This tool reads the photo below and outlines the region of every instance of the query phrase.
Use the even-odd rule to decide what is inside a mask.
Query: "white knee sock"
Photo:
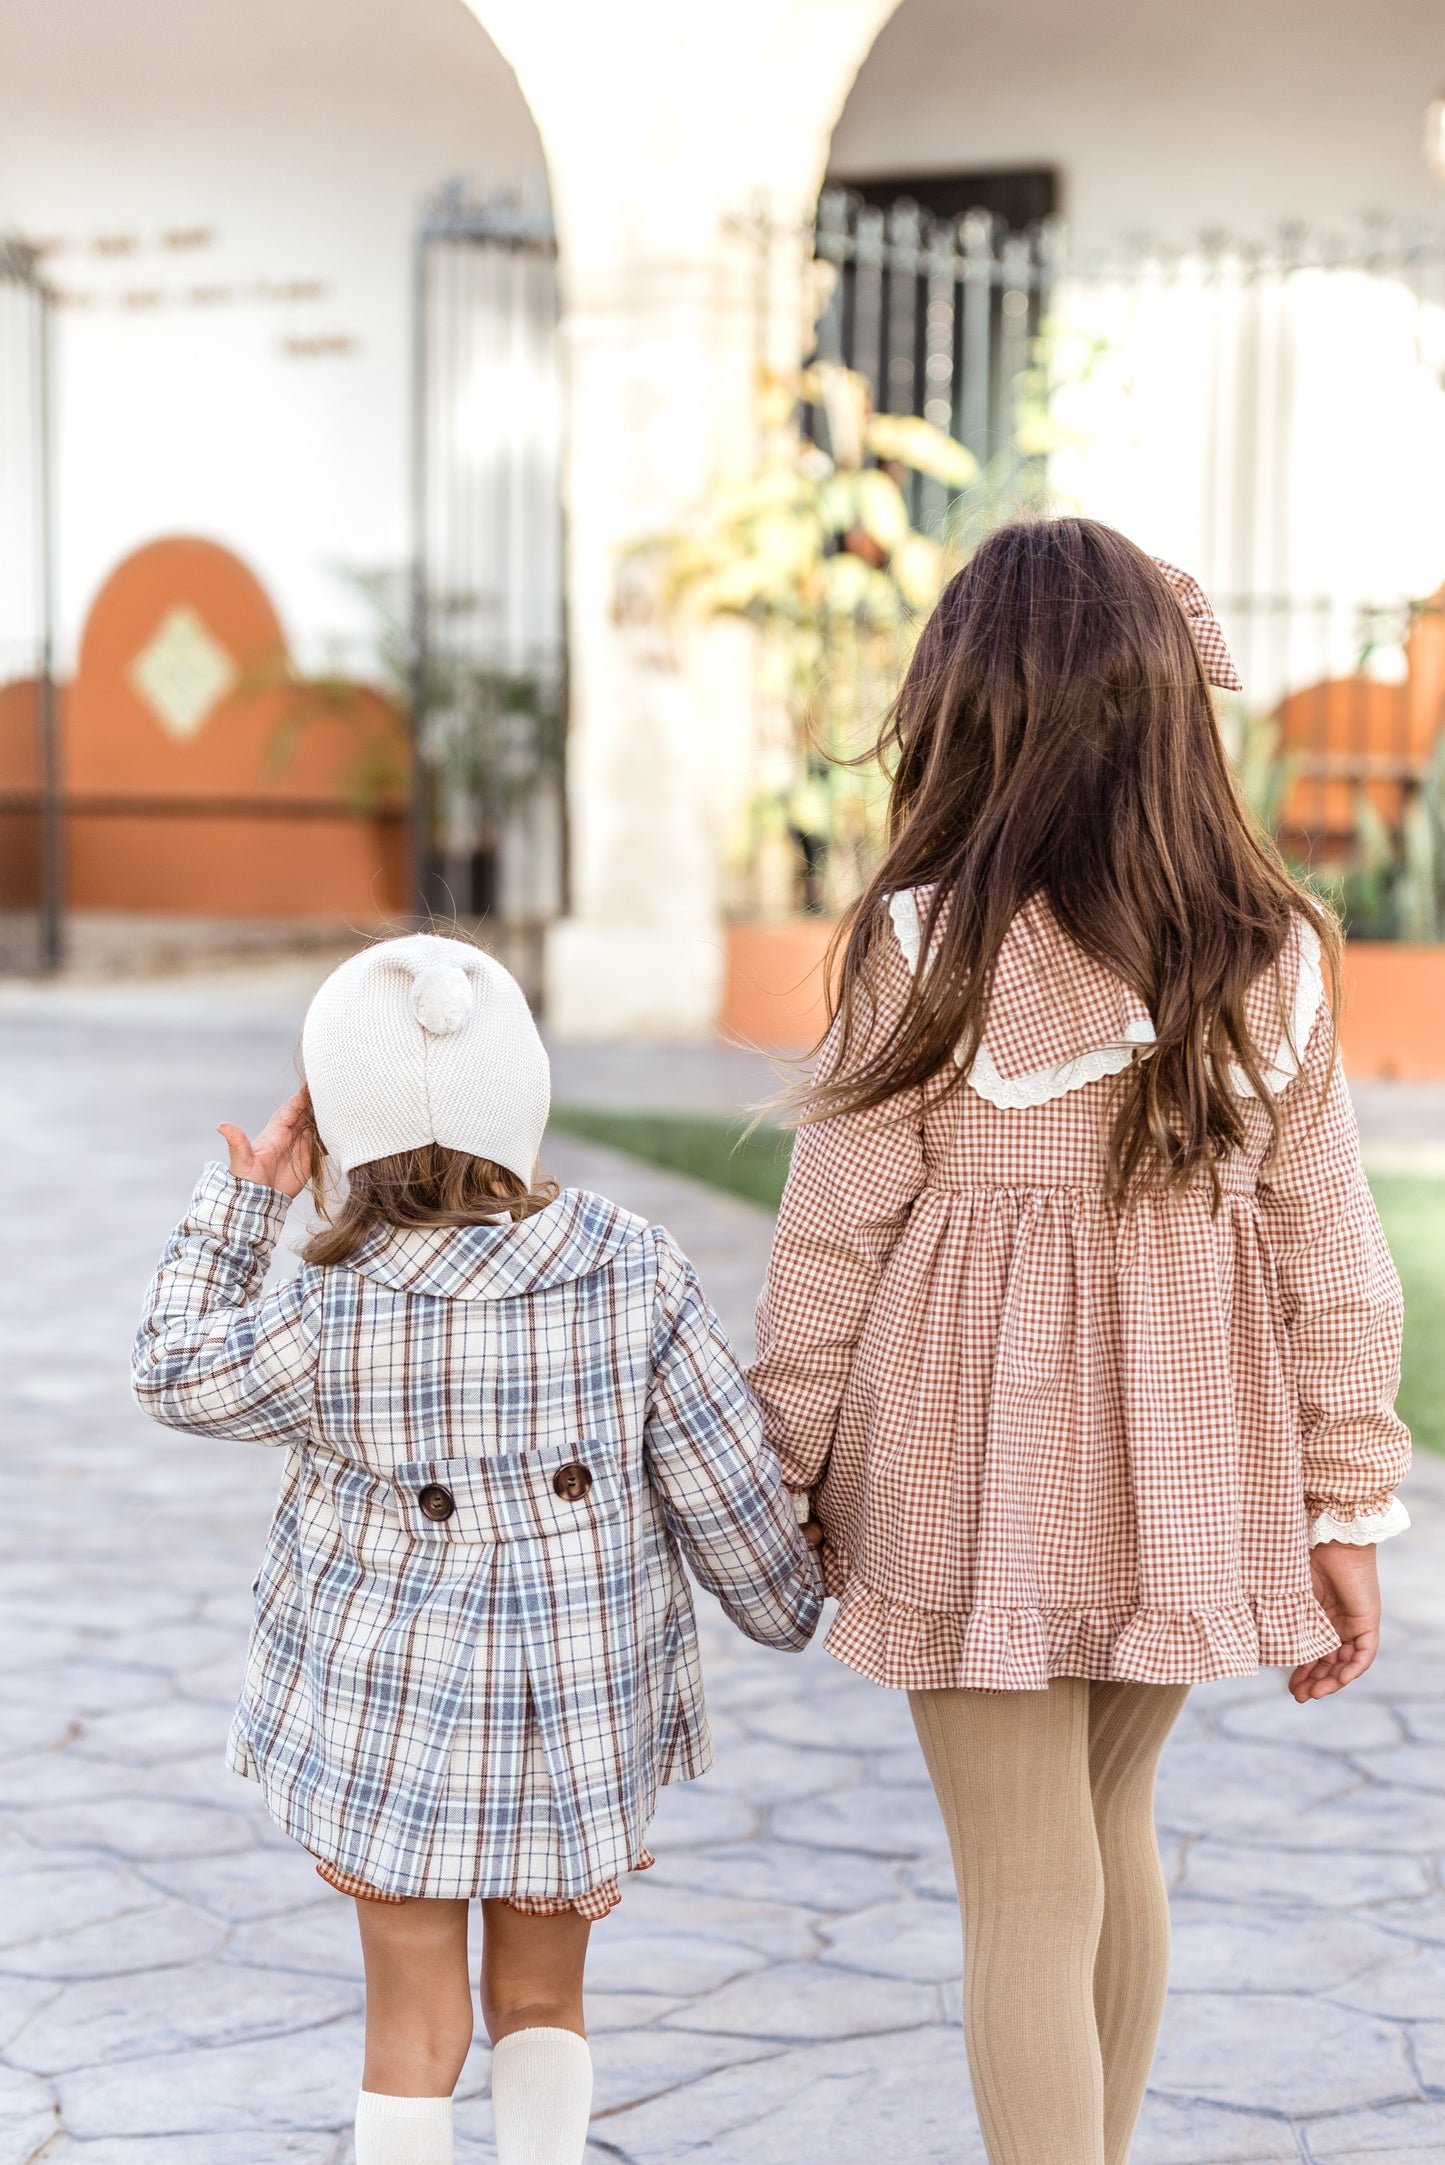
[[[547,2027],[518,2030],[503,2038],[493,2052],[491,2093],[498,2165],[583,2165],[593,2084],[592,2062],[586,2040],[569,2030]]]
[[[355,2165],[453,2165],[453,2107],[451,2098],[414,2098],[361,2091],[358,2099],[355,2128]]]

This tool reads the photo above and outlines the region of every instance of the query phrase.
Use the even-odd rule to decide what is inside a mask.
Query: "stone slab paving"
[[[221,1763],[254,1569],[279,1469],[268,1452],[167,1435],[138,1416],[126,1393],[126,1351],[143,1282],[221,1116],[256,1122],[285,1086],[302,982],[239,998],[203,985],[0,1000],[0,1273],[0,2165],[345,2165],[360,2053],[361,1986],[353,1917]],[[702,1621],[719,1766],[703,1783],[668,1793],[652,1838],[660,1859],[595,1935],[589,2007],[599,2076],[591,2164],[832,2165],[981,2165],[959,2034],[959,1943],[945,1845],[902,1699],[853,1678],[816,1649],[798,1660],[749,1647],[710,1609]],[[1418,1532],[1390,1548],[1391,1650],[1361,1687],[1324,1707],[1294,1709],[1276,1676],[1197,1691],[1165,1760],[1160,1805],[1176,1915],[1175,1987],[1136,2165],[1441,2161],[1445,2143],[1445,1466],[1429,1463],[1412,1484]],[[554,1167],[672,1224],[741,1340],[769,1231],[761,1212],[562,1139]],[[573,1100],[729,1105],[753,1090],[751,1063],[571,1053],[562,1079]],[[490,2160],[486,2049],[476,2048],[461,2086],[461,2165]]]

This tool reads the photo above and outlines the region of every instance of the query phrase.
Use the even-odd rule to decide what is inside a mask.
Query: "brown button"
[[[554,1492],[561,1498],[574,1502],[582,1500],[593,1486],[593,1475],[587,1467],[575,1461],[561,1467],[553,1477]]]
[[[428,1518],[438,1522],[446,1521],[454,1514],[456,1507],[454,1495],[446,1487],[435,1483],[428,1483],[418,1492],[417,1501],[421,1510]]]

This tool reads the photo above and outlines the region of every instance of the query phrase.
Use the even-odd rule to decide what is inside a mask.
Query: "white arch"
[[[560,1035],[707,1036],[715,1023],[721,980],[716,780],[731,762],[745,686],[737,640],[709,640],[706,667],[683,674],[614,618],[615,564],[621,546],[671,525],[745,442],[750,419],[755,319],[727,259],[725,220],[762,200],[775,221],[808,216],[826,165],[832,130],[863,55],[899,0],[732,0],[722,9],[651,0],[467,0],[516,73],[542,136],[559,234],[566,345],[573,916],[555,930],[547,971],[550,1021]]]

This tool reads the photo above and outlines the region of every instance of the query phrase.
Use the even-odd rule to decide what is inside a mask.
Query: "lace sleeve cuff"
[[[1407,1509],[1396,1495],[1383,1508],[1370,1510],[1352,1517],[1338,1517],[1324,1509],[1310,1518],[1310,1546],[1333,1542],[1356,1546],[1374,1545],[1406,1530],[1411,1522]]]

